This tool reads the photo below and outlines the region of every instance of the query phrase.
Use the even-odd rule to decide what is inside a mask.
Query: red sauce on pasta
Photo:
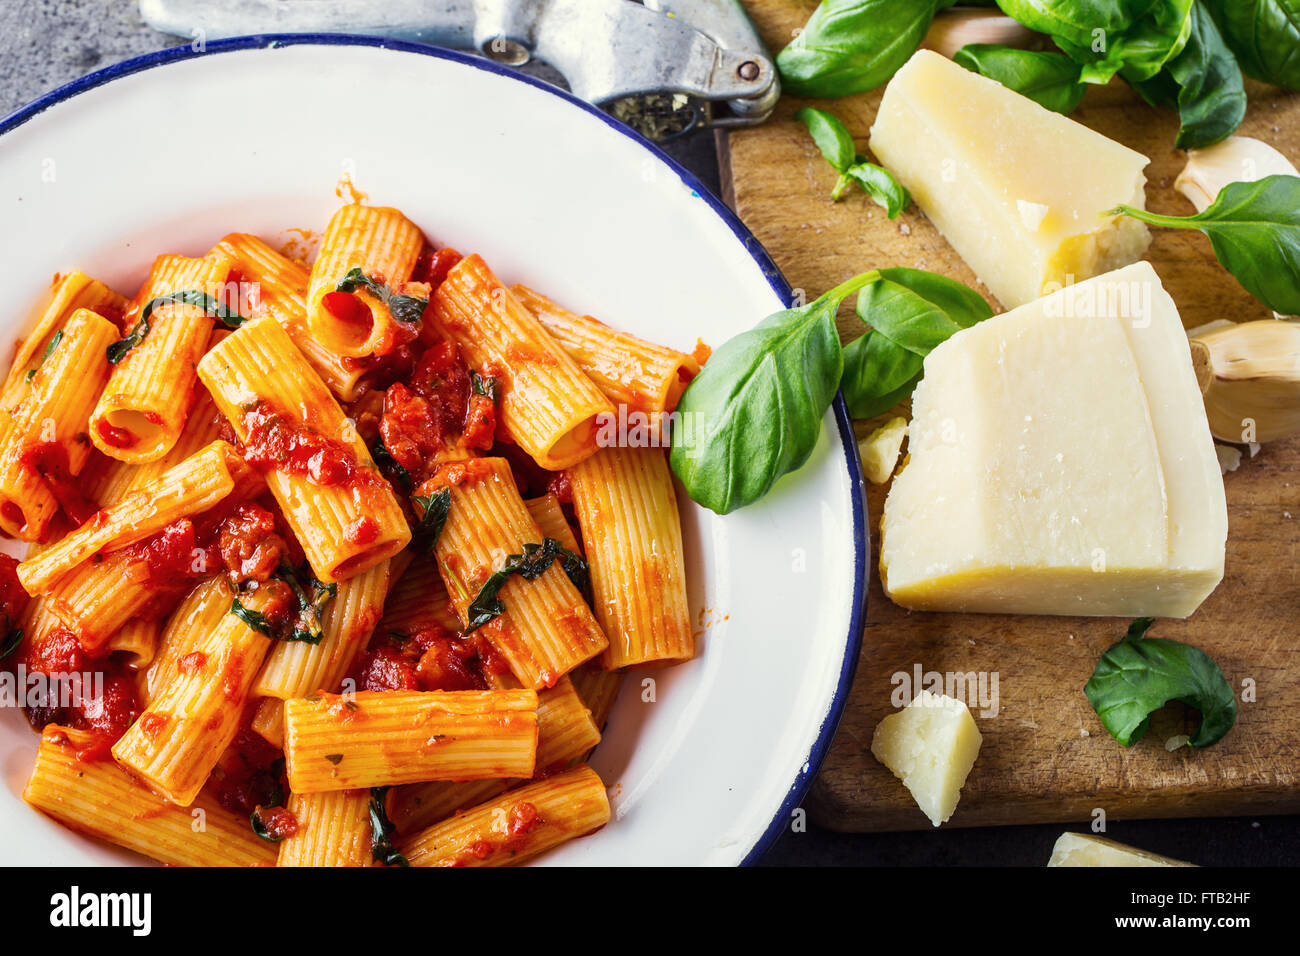
[[[263,472],[274,470],[284,473],[304,476],[314,483],[322,486],[375,484],[384,480],[376,470],[360,466],[352,447],[340,441],[321,434],[279,413],[266,402],[261,401],[243,415],[246,437],[243,443],[244,458],[249,465]]]
[[[42,477],[50,491],[65,513],[74,524],[81,525],[98,511],[96,504],[88,499],[81,491],[75,478],[71,473],[68,454],[65,446],[57,442],[40,442],[24,449],[20,460]]]
[[[114,426],[104,419],[98,419],[93,426],[97,434],[104,443],[110,447],[120,449],[128,449],[133,447],[138,441],[137,437],[128,430]]]

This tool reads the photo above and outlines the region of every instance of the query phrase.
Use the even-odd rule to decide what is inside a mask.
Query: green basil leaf
[[[1282,314],[1300,314],[1300,176],[1274,175],[1255,182],[1231,183],[1222,189],[1214,202],[1201,213],[1186,217],[1166,216],[1127,206],[1119,206],[1113,213],[1121,213],[1156,226],[1200,230],[1208,237],[1219,261],[1253,295],[1272,310]]]
[[[857,157],[857,161],[846,170],[846,175],[856,182],[865,190],[875,203],[885,209],[889,219],[894,219],[911,204],[911,197],[906,188],[902,186],[888,170]]]
[[[957,51],[953,58],[956,63],[992,79],[1055,112],[1068,114],[1078,106],[1086,88],[1081,82],[1079,65],[1062,53],[1023,50],[992,44],[968,44]]]
[[[1066,42],[1074,46],[1090,49],[1096,44],[1104,44],[1108,47],[1113,39],[1130,29],[1152,6],[1153,0],[998,0],[998,6],[1009,16],[1030,29],[1050,35],[1054,40]]]
[[[359,267],[352,267],[336,285],[336,291],[351,293],[363,288],[385,305],[391,317],[398,322],[408,325],[419,325],[428,304],[428,300],[393,292],[388,286],[378,282],[370,277]]]
[[[1232,53],[1224,42],[1213,20],[1198,3],[1192,13],[1193,30],[1188,42],[1180,54],[1156,77],[1144,83],[1135,83],[1134,88],[1152,105],[1177,109],[1180,116],[1180,129],[1175,145],[1183,149],[1203,148],[1220,141],[1235,132],[1246,115],[1247,100],[1240,68]]]
[[[1300,91],[1300,0],[1205,0],[1205,4],[1214,18],[1226,42],[1247,74],[1264,82]]]
[[[40,367],[48,360],[64,337],[64,329],[59,329],[52,336],[36,366],[28,370],[25,375],[25,381],[30,382],[35,376]]]
[[[844,368],[841,386],[850,416],[856,419],[870,418],[889,410],[909,395],[921,378],[924,357],[899,346],[874,330],[870,330],[844,348]]]
[[[874,272],[855,277],[808,304],[775,313],[749,331],[732,338],[716,350],[700,374],[687,387],[678,405],[682,427],[674,429],[670,459],[672,469],[693,500],[722,515],[762,498],[780,477],[804,464],[820,436],[822,421],[838,386],[844,363],[834,319],[841,300],[878,277]]]
[[[798,36],[777,55],[777,63],[784,89],[795,95],[813,97],[838,97],[873,89],[885,83],[919,47],[937,10],[951,5],[954,0],[823,0]]]
[[[265,808],[259,806],[254,808],[250,816],[251,827],[255,835],[264,840],[271,843],[278,843],[282,841],[282,837],[271,833],[261,816],[261,810]]]
[[[495,403],[498,399],[498,383],[495,377],[483,377],[475,370],[470,370],[472,393],[488,397]]]
[[[959,282],[940,275],[909,268],[879,269],[879,279],[864,287],[858,294],[857,313],[872,329],[846,347],[842,385],[851,416],[868,419],[887,410],[909,395],[921,377],[924,356],[953,334],[993,315],[990,306],[978,293]]]
[[[1150,714],[1174,699],[1201,711],[1201,724],[1188,743],[1197,748],[1211,745],[1223,737],[1233,726],[1236,716],[1236,702],[1233,690],[1214,661],[1196,647],[1173,640],[1143,637],[1152,622],[1150,618],[1133,622],[1127,635],[1103,654],[1084,690],[1089,701],[1105,728],[1121,745],[1130,746],[1146,734]]]
[[[879,270],[880,280],[863,288],[858,297],[858,314],[861,319],[901,345],[923,356],[956,331],[972,326],[992,316],[992,309],[980,294],[962,283],[942,275],[915,269],[898,267]]]
[[[217,299],[200,290],[184,290],[157,297],[145,304],[135,325],[126,336],[106,348],[109,364],[119,364],[133,348],[143,342],[151,329],[150,318],[158,306],[171,303],[184,304],[202,308],[206,315],[219,319],[229,328],[238,328],[244,320],[237,311],[231,309]]]
[[[372,859],[385,865],[395,865],[408,868],[409,863],[402,853],[398,851],[391,838],[394,826],[387,816],[383,803],[388,787],[375,787],[370,790],[369,813],[371,829]]]
[[[376,437],[375,441],[371,448],[372,457],[377,466],[396,484],[404,491],[409,491],[413,483],[412,477],[409,471],[392,457],[382,438]]]
[[[425,554],[432,553],[448,517],[451,503],[451,488],[443,488],[429,496],[413,496],[412,500],[422,508],[422,514],[412,534],[412,539]]]
[[[828,112],[810,107],[803,107],[795,113],[795,117],[806,125],[813,140],[823,156],[837,171],[844,173],[856,160],[856,148],[849,132],[840,120]]]
[[[13,654],[21,644],[24,633],[23,628],[9,628],[2,642],[0,642],[0,660],[4,660]],[[6,617],[6,624],[10,623]]]
[[[237,617],[248,627],[274,639],[276,634],[266,617],[258,611],[245,607],[237,597],[232,602],[230,613]]]
[[[580,556],[566,549],[556,539],[544,538],[541,544],[525,543],[521,553],[508,556],[502,567],[489,577],[467,609],[467,623],[463,633],[470,634],[505,611],[505,605],[499,598],[499,592],[512,575],[518,575],[527,580],[536,580],[558,559],[567,575],[579,591],[585,592],[589,581],[589,569],[586,561]]]

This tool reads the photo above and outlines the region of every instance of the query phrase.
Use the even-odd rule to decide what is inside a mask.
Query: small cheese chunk
[[[873,431],[858,444],[864,472],[867,478],[874,484],[883,484],[891,477],[897,464],[903,441],[907,433],[907,420],[901,417],[895,417]]]
[[[1132,218],[1103,215],[1121,203],[1143,208],[1146,157],[1030,100],[931,51],[919,50],[890,80],[871,131],[870,149],[911,193],[916,202],[978,276],[1007,308],[1016,307],[1070,282],[1083,280],[1138,260],[1151,241],[1146,226]]]
[[[1047,867],[1189,867],[1194,865],[1133,848],[1111,840],[1093,835],[1065,832],[1055,844]]]
[[[895,602],[912,609],[1008,613],[1187,617],[1222,579],[1228,523],[1221,472],[1178,312],[1149,263],[1142,262],[1074,286],[959,332],[930,352],[913,398],[908,465],[895,477],[884,507],[879,567],[886,592]]]
[[[950,819],[960,798],[960,792],[978,755],[982,738],[966,705],[958,699],[923,691],[903,709],[884,718],[876,727],[871,746],[872,754],[902,780],[920,808],[936,827]]]

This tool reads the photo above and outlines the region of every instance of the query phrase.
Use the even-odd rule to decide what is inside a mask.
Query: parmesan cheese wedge
[[[1129,217],[1104,215],[1121,203],[1143,208],[1146,157],[936,53],[920,49],[889,81],[871,132],[870,149],[909,191],[927,216],[997,298],[1010,309],[1057,288],[1135,262],[1151,241],[1145,225]]]
[[[908,463],[894,478],[883,512],[879,568],[886,592],[896,603],[912,609],[1004,613],[1188,617],[1222,579],[1228,519],[1222,478],[1181,319],[1150,264],[1142,262],[1064,290],[956,333],[926,356],[922,380],[913,394]]]
[[[871,747],[872,754],[901,780],[921,809],[936,827],[950,819],[960,799],[960,792],[978,755],[982,738],[966,705],[960,700],[922,690],[906,707],[882,719],[874,731]]]
[[[1095,835],[1066,832],[1056,841],[1047,867],[1190,867],[1195,865],[1144,851]]]

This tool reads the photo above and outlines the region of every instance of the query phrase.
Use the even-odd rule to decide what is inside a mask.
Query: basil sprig
[[[514,574],[528,580],[534,580],[547,571],[555,560],[560,560],[564,571],[579,591],[586,591],[589,577],[588,565],[582,557],[567,549],[554,539],[546,537],[541,544],[527,543],[523,545],[523,553],[509,555],[502,568],[489,577],[467,609],[468,620],[463,633],[470,634],[507,610],[498,596],[501,589]]]
[[[1220,141],[1236,130],[1244,119],[1247,103],[1241,69],[1209,14],[1201,4],[1196,4],[1191,11],[1191,32],[1183,49],[1159,74],[1144,82],[1133,82],[1134,88],[1150,105],[1178,110],[1181,126],[1174,146],[1183,149],[1199,149]]]
[[[1204,0],[1205,5],[1213,16],[1224,38],[1244,71],[1256,79],[1293,90],[1300,90],[1300,0]]]
[[[33,368],[27,370],[24,377],[25,381],[30,382],[35,376],[38,370],[48,360],[64,337],[64,329],[58,329],[51,338],[44,351],[41,358]]]
[[[873,89],[887,81],[920,45],[937,11],[952,5],[955,0],[823,0],[797,37],[777,55],[777,64],[785,90],[798,96],[815,97],[837,97]]]
[[[107,347],[107,356],[110,364],[119,364],[131,350],[143,342],[151,330],[150,317],[156,308],[164,304],[175,303],[203,308],[205,315],[219,319],[229,328],[238,328],[244,320],[237,311],[231,309],[219,300],[200,290],[184,290],[157,297],[145,304],[135,325],[125,337]]]
[[[1046,35],[1064,55],[988,46],[955,57],[962,64],[995,79],[1058,112],[1071,112],[1082,94],[1081,83],[1104,84],[1119,75],[1153,105],[1178,109],[1181,122],[1179,145],[1187,149],[1208,145],[1229,136],[1241,122],[1241,69],[1263,80],[1300,89],[1300,0],[996,0],[1001,10],[1027,28]],[[776,58],[786,90],[803,96],[838,97],[871,89],[886,82],[918,48],[936,12],[952,5],[951,0],[823,0],[799,35]]]
[[[407,325],[420,325],[425,310],[428,306],[428,300],[393,292],[387,285],[378,282],[366,275],[360,267],[352,267],[336,285],[337,291],[351,293],[363,288],[385,305],[394,320]]]
[[[231,613],[252,629],[276,640],[312,644],[319,644],[323,637],[323,615],[328,603],[337,594],[337,584],[319,582],[307,567],[295,569],[286,563],[281,565],[273,577],[287,584],[297,599],[297,610],[288,626],[276,626],[262,613],[243,605],[237,595],[232,601]]]
[[[855,183],[865,190],[874,202],[886,210],[888,219],[896,218],[911,202],[910,194],[886,169],[869,162],[856,152],[851,136],[840,120],[828,112],[808,107],[796,111],[795,117],[804,122],[823,157],[841,174],[830,196],[835,201],[840,200],[848,188]]]
[[[1224,187],[1210,206],[1196,215],[1181,217],[1162,215],[1123,205],[1112,210],[1112,214],[1124,214],[1155,226],[1199,230],[1208,237],[1219,261],[1253,296],[1274,311],[1283,314],[1300,314],[1300,176],[1275,175],[1253,182],[1233,182]]]
[[[1103,654],[1083,691],[1106,729],[1121,745],[1130,746],[1147,734],[1149,715],[1172,700],[1178,700],[1201,711],[1201,724],[1188,742],[1194,748],[1206,747],[1221,739],[1234,725],[1237,707],[1233,690],[1215,662],[1196,647],[1178,641],[1144,637],[1154,620],[1144,617],[1133,622],[1124,638]]]
[[[409,867],[409,863],[392,841],[391,835],[395,827],[388,817],[384,805],[385,796],[389,787],[375,787],[370,789],[369,813],[371,828],[371,839],[372,859],[385,865],[394,865],[402,867]]]
[[[412,533],[412,542],[426,554],[432,553],[449,514],[452,496],[450,488],[443,488],[432,494],[425,496],[412,496],[412,501],[422,509],[420,518]]]
[[[1078,106],[1086,89],[1081,79],[1081,67],[1063,53],[1025,50],[993,44],[968,44],[956,52],[953,61],[972,71],[992,79],[1049,109],[1062,114],[1069,114]]]
[[[923,356],[945,338],[991,315],[991,309],[978,294],[952,279],[914,269],[899,268],[870,271],[843,283],[807,305],[774,313],[753,329],[725,342],[685,390],[678,406],[683,426],[674,431],[670,466],[693,500],[722,515],[760,499],[781,477],[806,462],[820,434],[823,418],[841,382],[853,416],[870,417],[907,396],[921,376]],[[842,350],[834,319],[842,300],[859,292],[858,314],[872,328]]]
[[[955,333],[991,316],[993,311],[981,295],[959,282],[936,274],[909,268],[878,269],[878,278],[860,291],[857,302],[857,315],[872,328],[846,347],[841,385],[852,418],[869,418],[886,411],[909,395],[921,376],[923,359],[932,349]]]
[[[877,273],[867,273],[839,285],[808,304],[774,313],[751,330],[737,335],[719,347],[682,395],[678,407],[684,427],[673,431],[670,465],[693,500],[722,515],[762,498],[779,478],[806,462],[820,434],[822,419],[837,390],[845,362],[834,320],[840,301],[875,279]]]

